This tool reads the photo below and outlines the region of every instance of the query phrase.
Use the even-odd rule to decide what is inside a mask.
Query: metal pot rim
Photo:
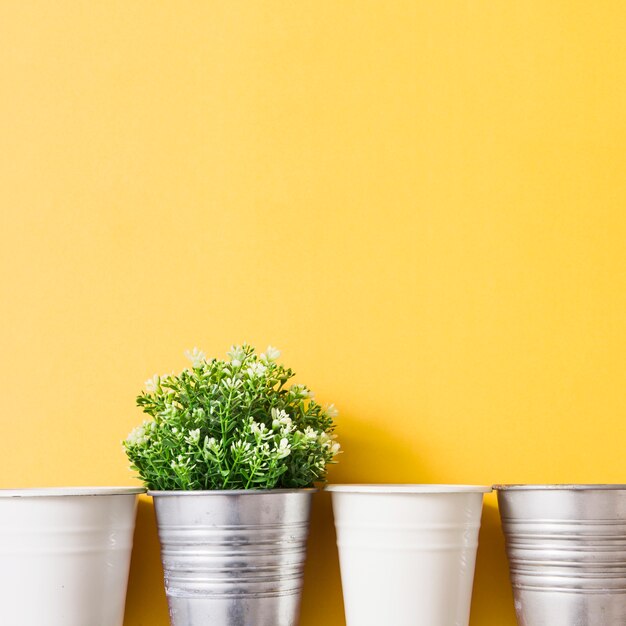
[[[318,488],[296,488],[292,489],[244,489],[222,490],[173,490],[169,491],[163,490],[148,490],[147,494],[153,497],[182,496],[197,496],[201,495],[205,496],[232,495],[230,496],[265,495],[274,495],[303,493],[307,493],[311,494],[317,492]]]
[[[464,493],[488,493],[492,491],[492,487],[483,485],[445,484],[337,484],[325,486],[325,490],[330,492],[353,493],[390,494],[441,494]]]
[[[565,491],[578,491],[601,490],[626,490],[626,484],[495,484],[492,489],[499,491],[556,491],[560,490]]]
[[[146,489],[142,487],[114,487],[108,486],[106,487],[55,487],[35,488],[13,489],[0,489],[0,498],[29,498],[52,497],[100,496],[121,495],[136,495],[145,493]]]

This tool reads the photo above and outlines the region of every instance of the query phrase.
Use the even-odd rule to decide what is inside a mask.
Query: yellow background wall
[[[276,346],[322,401],[338,404],[344,453],[330,480],[351,482],[625,482],[626,214],[626,5],[620,0],[526,0],[519,2],[428,0],[134,0],[3,0],[0,4],[0,121],[1,389],[0,486],[133,483],[119,442],[141,418],[133,400],[147,376],[185,366],[183,351],[197,344],[210,354],[222,354],[234,341]],[[344,623],[329,500],[322,494],[316,500],[301,626],[340,626]],[[471,626],[513,626],[512,602],[494,496],[486,501]],[[152,510],[147,498],[140,506],[126,626],[166,626],[167,619]]]

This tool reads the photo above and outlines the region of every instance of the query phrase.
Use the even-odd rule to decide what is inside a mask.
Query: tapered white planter
[[[460,485],[330,485],[337,533],[347,626],[468,626],[476,553],[484,493],[491,491],[491,487]]]
[[[56,488],[50,489],[0,490],[0,623],[4,626],[122,626],[135,519],[137,494],[145,490],[136,488]]]

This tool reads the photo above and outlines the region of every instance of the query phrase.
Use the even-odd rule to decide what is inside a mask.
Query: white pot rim
[[[146,489],[139,487],[117,487],[107,486],[105,487],[59,487],[37,488],[13,489],[0,489],[0,498],[30,498],[53,497],[92,496],[131,495],[136,495],[145,493]]]
[[[488,493],[492,491],[492,486],[476,485],[438,484],[337,484],[324,487],[326,491],[342,493],[360,493],[383,494],[441,494],[464,493]]]

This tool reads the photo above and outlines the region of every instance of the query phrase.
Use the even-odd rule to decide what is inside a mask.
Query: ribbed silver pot
[[[185,491],[150,491],[154,499],[171,625],[176,626],[296,626],[298,622],[312,496],[314,489],[295,490]]]
[[[497,485],[499,506],[505,536],[518,623],[523,626],[626,626],[626,485]]]

